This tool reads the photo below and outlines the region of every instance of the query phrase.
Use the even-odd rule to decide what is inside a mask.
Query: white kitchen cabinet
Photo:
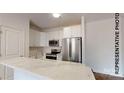
[[[21,31],[19,31],[13,28],[2,26],[0,27],[1,35],[0,33],[1,37],[1,57],[12,57],[19,56],[23,56],[23,54],[21,54],[23,50],[22,51],[23,43],[22,45],[23,42],[21,37],[22,35]]]
[[[71,37],[81,37],[82,36],[81,27],[80,25],[74,25],[76,26],[71,26]]]
[[[31,29],[30,32],[29,38],[30,42],[29,40],[29,44],[32,48],[32,46],[35,47],[39,47],[46,46],[46,33],[44,32],[42,32],[34,30]]]
[[[46,46],[46,33],[44,32],[40,32],[40,46]]]
[[[29,45],[32,46],[40,46],[40,32],[38,31],[32,30],[31,28],[30,33],[30,37],[29,35],[30,40]]]
[[[40,40],[40,32],[36,31],[34,35],[35,35],[34,38],[34,46],[40,46],[41,41]]]
[[[52,40],[54,39],[54,31],[50,31],[52,32],[46,32],[47,41]],[[48,43],[49,42],[47,42],[47,43]]]
[[[81,26],[79,25],[76,25],[72,26],[64,27],[63,34],[63,38],[77,37],[81,37],[82,35]]]
[[[14,72],[13,68],[7,67],[9,66],[5,66],[1,64],[0,65],[0,80],[13,80],[14,78]]]
[[[51,31],[47,32],[46,31],[48,40],[58,40],[60,37],[60,31],[52,31],[50,32]]]
[[[4,67],[1,63],[0,66],[0,80],[4,80]]]
[[[29,46],[34,46],[35,44],[35,32],[32,30],[30,30],[29,33]]]
[[[4,79],[7,80],[13,80],[14,78],[14,69],[7,66],[3,69],[5,69],[4,72],[5,70],[4,75]]]
[[[64,27],[63,34],[63,38],[70,38],[71,36],[71,27]]]
[[[60,30],[61,31],[57,30],[59,31],[47,31],[46,34],[46,38],[47,46],[49,46],[49,40],[59,40],[60,45],[61,47],[61,41],[63,34],[64,33]]]

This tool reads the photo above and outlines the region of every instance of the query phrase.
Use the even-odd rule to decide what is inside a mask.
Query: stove
[[[51,53],[46,53],[46,59],[50,59],[57,60],[57,54],[61,53],[61,50],[59,49],[51,49]]]
[[[50,59],[57,60],[57,54],[51,54],[47,53],[46,55],[46,59]]]

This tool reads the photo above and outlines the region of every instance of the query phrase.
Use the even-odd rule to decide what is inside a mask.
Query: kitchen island
[[[33,59],[32,58],[16,57],[18,58],[1,59],[0,62],[0,78],[2,79],[9,80],[95,80],[95,78],[93,74],[91,69],[83,64],[71,62],[64,61],[50,60]]]

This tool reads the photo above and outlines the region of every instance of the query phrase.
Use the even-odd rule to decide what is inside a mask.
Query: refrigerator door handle
[[[71,61],[72,53],[72,49],[71,42],[71,38],[69,41],[69,55]]]

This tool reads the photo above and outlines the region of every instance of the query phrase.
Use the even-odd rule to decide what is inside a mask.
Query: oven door
[[[57,56],[55,55],[46,55],[46,59],[48,59],[57,60]]]

